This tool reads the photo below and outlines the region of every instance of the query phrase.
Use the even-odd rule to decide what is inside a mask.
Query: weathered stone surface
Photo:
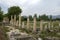
[[[27,18],[27,29],[29,29],[29,18]]]
[[[40,31],[44,30],[42,29],[43,27],[43,21],[40,21]]]
[[[22,22],[22,28],[26,28],[23,26],[25,26],[24,22]]]
[[[36,31],[36,18],[34,18],[33,29],[33,31]]]
[[[21,26],[21,15],[19,15],[19,29]]]

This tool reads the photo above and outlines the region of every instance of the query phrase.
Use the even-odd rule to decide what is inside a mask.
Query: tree
[[[7,17],[8,15],[9,14],[4,14],[3,17]]]
[[[11,16],[12,14],[14,16],[15,15],[19,16],[17,15],[21,14],[22,11],[20,7],[16,6],[11,6],[13,7],[8,8],[8,14],[7,12],[9,19]]]
[[[37,18],[37,14],[34,14],[34,17]]]
[[[37,19],[39,22],[41,18],[40,14]]]
[[[27,21],[27,16],[22,16],[21,21]]]
[[[4,20],[3,19],[3,11],[1,10],[1,6],[0,9],[0,21]]]
[[[44,20],[48,20],[49,19],[48,16],[46,16],[45,14],[41,16],[41,19]]]
[[[50,22],[52,19],[52,15],[50,15]]]
[[[32,15],[29,15],[29,20],[32,21],[33,20]]]
[[[38,20],[37,17],[37,13],[36,15],[35,13],[33,18],[37,18],[35,19]]]

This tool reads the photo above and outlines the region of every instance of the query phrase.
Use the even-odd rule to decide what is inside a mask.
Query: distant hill
[[[60,15],[54,15],[56,16],[52,16],[52,19],[60,18]],[[47,16],[50,18],[50,15]]]

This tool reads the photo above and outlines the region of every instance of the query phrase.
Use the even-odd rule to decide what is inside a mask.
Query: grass
[[[46,24],[48,28],[49,27],[48,23],[50,22],[46,23],[44,23],[43,26],[43,31],[38,35],[31,32],[29,32],[32,31],[32,30],[29,31],[29,30],[30,29],[33,28],[33,21],[30,21],[30,23],[29,28],[27,31],[26,29],[24,29],[22,30],[28,33],[30,33],[36,37],[38,37],[38,36],[42,38],[46,37],[50,37],[48,36],[53,37],[58,37],[59,39],[60,35],[56,34],[59,33],[60,33],[60,31],[59,22],[57,21],[51,22],[51,27],[52,25],[53,22],[53,28],[50,29],[54,31],[52,32],[47,31],[49,30],[44,30]],[[39,20],[36,24],[36,28],[40,28],[40,23]],[[26,27],[27,23],[25,20],[25,23],[24,21]]]

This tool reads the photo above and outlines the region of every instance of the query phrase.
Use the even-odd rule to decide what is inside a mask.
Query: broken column
[[[60,28],[60,21],[58,21],[58,24]]]
[[[18,26],[18,19],[16,22],[16,26]]]
[[[54,25],[53,27],[53,21],[51,26],[53,30]]]
[[[48,29],[52,28],[51,27],[51,22],[49,22],[48,25]]]
[[[16,26],[16,15],[14,15],[14,26]]]
[[[29,16],[27,19],[27,29],[29,29]]]
[[[43,29],[43,21],[40,21],[40,31],[44,30]]]
[[[19,16],[19,28],[21,28],[21,13]]]
[[[24,22],[22,22],[22,28],[25,28]]]
[[[46,31],[47,27],[47,23],[44,28]]]
[[[11,14],[11,18],[10,23],[13,27],[13,16]]]
[[[36,18],[34,17],[33,29],[34,33],[36,30]]]

